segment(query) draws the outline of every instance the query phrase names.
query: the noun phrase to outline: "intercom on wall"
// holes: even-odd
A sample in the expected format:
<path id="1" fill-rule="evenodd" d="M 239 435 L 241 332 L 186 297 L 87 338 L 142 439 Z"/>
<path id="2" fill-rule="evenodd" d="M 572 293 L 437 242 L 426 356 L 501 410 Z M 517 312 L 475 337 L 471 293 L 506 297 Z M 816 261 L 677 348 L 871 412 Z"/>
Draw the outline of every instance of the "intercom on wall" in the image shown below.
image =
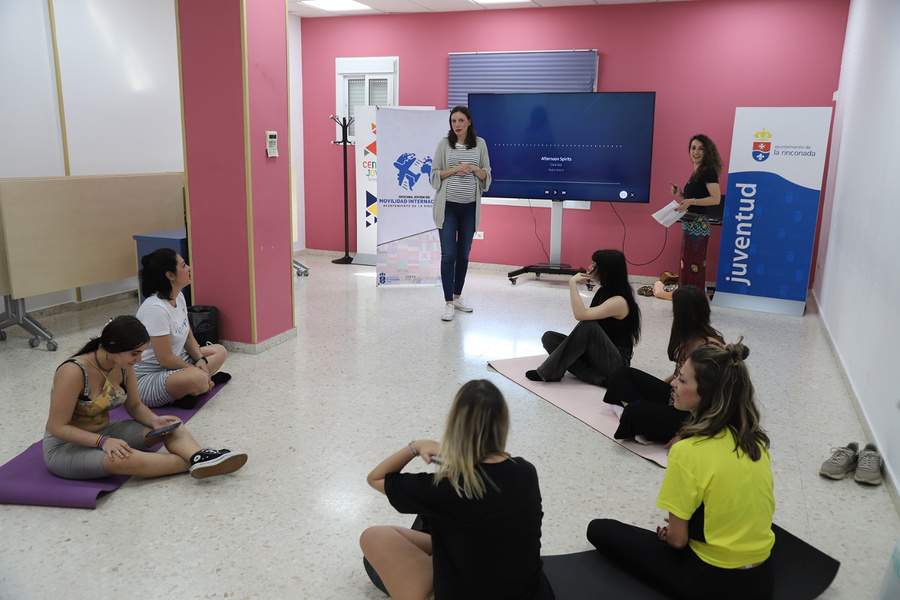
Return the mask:
<path id="1" fill-rule="evenodd" d="M 277 138 L 277 131 L 266 131 L 266 148 L 268 157 L 278 157 Z"/>

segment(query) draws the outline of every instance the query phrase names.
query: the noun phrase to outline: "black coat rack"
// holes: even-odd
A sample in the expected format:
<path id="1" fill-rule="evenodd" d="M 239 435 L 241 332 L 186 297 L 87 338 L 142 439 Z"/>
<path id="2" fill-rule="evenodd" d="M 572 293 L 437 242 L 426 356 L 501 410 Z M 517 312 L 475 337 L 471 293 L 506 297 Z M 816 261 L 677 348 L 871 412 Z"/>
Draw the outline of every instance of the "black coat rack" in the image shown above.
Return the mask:
<path id="1" fill-rule="evenodd" d="M 331 142 L 334 144 L 341 144 L 343 147 L 343 167 L 344 189 L 344 207 L 345 229 L 345 255 L 338 259 L 334 259 L 331 263 L 338 264 L 351 264 L 353 259 L 349 254 L 349 216 L 348 183 L 348 163 L 347 159 L 348 133 L 349 127 L 354 121 L 353 116 L 348 119 L 346 117 L 340 118 L 335 115 L 329 117 L 338 124 L 342 130 L 342 140 Z"/>

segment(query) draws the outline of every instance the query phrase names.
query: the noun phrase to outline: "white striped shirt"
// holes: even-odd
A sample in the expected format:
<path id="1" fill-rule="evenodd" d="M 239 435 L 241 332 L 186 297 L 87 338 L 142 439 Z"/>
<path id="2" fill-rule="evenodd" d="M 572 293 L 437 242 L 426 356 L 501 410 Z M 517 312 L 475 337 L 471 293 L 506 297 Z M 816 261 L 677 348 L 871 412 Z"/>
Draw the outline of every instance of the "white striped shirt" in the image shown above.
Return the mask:
<path id="1" fill-rule="evenodd" d="M 474 172 L 461 176 L 454 174 L 447 178 L 446 182 L 447 186 L 447 192 L 446 201 L 463 204 L 475 202 L 476 196 L 476 186 L 479 184 Z M 455 148 L 450 151 L 450 167 L 454 167 L 461 163 L 473 164 L 477 166 L 478 158 L 478 153 L 476 148 L 467 149 L 464 144 L 457 144 Z"/>

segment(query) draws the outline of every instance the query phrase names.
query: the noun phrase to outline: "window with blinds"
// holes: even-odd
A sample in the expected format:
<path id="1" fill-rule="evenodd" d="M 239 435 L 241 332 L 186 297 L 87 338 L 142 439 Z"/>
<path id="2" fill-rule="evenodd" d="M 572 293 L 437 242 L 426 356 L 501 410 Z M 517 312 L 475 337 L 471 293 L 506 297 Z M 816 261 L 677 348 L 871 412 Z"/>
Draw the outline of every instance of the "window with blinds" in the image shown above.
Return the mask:
<path id="1" fill-rule="evenodd" d="M 363 77 L 347 77 L 347 115 L 353 115 L 355 106 L 391 106 L 389 91 L 391 87 L 389 79 L 384 76 L 372 76 L 368 75 Z M 348 136 L 355 136 L 355 122 L 350 124 L 348 131 Z"/>
<path id="2" fill-rule="evenodd" d="M 468 93 L 563 92 L 591 92 L 597 90 L 598 59 L 597 49 L 586 50 L 470 53 L 450 53 L 449 58 L 449 81 L 448 108 L 468 104 Z"/>
<path id="3" fill-rule="evenodd" d="M 398 102 L 397 93 L 398 57 L 365 57 L 361 58 L 336 58 L 336 116 L 348 119 L 353 116 L 355 107 L 360 105 L 379 106 L 395 106 Z M 348 139 L 352 142 L 355 138 L 355 123 L 351 123 L 348 129 Z M 341 126 L 336 127 L 336 141 L 341 139 Z"/>

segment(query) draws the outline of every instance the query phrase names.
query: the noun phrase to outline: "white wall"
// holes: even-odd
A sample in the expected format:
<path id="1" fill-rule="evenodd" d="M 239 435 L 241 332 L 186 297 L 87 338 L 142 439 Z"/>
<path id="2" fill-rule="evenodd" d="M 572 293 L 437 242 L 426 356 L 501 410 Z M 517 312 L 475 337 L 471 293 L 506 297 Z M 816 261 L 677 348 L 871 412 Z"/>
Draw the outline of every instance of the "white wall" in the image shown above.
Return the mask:
<path id="1" fill-rule="evenodd" d="M 184 170 L 175 12 L 172 0 L 70 0 L 53 2 L 59 62 L 58 81 L 53 51 L 48 2 L 41 0 L 0 0 L 0 127 L 0 177 L 21 177 L 142 173 Z M 137 288 L 136 278 L 80 288 L 82 301 Z M 76 300 L 75 290 L 62 291 L 26 299 L 26 308 L 32 310 Z M 57 82 L 62 93 L 62 106 L 65 117 L 64 141 Z M 64 148 L 68 148 L 69 170 L 67 174 L 64 162 Z M 106 224 L 98 223 L 98 236 Z"/>
<path id="2" fill-rule="evenodd" d="M 47 3 L 28 0 L 1 0 L 0 5 L 0 83 L 0 158 L 0 178 L 60 176 L 65 174 L 52 44 Z"/>
<path id="3" fill-rule="evenodd" d="M 306 245 L 305 226 L 305 209 L 303 163 L 302 77 L 301 34 L 301 21 L 299 17 L 288 15 L 288 29 L 290 116 L 291 165 L 294 190 L 293 224 L 294 228 L 294 234 L 292 238 L 294 251 L 305 249 Z"/>
<path id="4" fill-rule="evenodd" d="M 837 106 L 814 292 L 824 321 L 867 420 L 895 484 L 900 492 L 900 389 L 896 375 L 898 356 L 893 344 L 900 339 L 900 318 L 896 307 L 900 296 L 900 189 L 898 177 L 900 158 L 900 37 L 896 34 L 900 19 L 900 3 L 896 0 L 852 0 L 844 50 Z M 835 445 L 849 440 L 830 440 Z"/>
<path id="5" fill-rule="evenodd" d="M 175 171 L 184 171 L 180 98 L 174 4 L 171 0 L 70 0 L 66 2 L 54 2 L 59 53 L 61 85 L 64 100 L 71 175 L 141 173 Z"/>

